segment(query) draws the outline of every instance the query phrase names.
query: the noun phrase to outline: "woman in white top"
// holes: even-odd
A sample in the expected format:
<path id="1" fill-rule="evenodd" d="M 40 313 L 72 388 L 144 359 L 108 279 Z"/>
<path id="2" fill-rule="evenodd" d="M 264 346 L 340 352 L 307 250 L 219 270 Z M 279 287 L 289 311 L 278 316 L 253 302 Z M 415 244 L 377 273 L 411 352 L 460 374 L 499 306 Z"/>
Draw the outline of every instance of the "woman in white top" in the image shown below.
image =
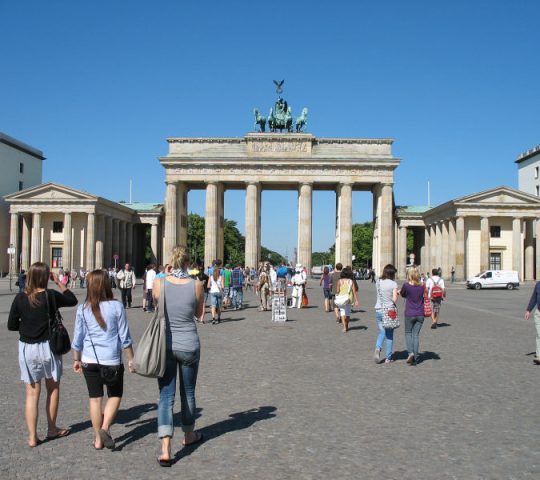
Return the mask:
<path id="1" fill-rule="evenodd" d="M 376 320 L 379 331 L 379 334 L 376 343 L 376 348 L 374 354 L 374 361 L 380 364 L 380 354 L 384 342 L 386 339 L 386 352 L 385 363 L 389 363 L 393 362 L 392 354 L 393 344 L 393 339 L 394 329 L 385 329 L 382 324 L 382 309 L 385 307 L 392 307 L 398 299 L 398 286 L 394 279 L 395 277 L 396 269 L 393 265 L 389 264 L 383 268 L 383 273 L 377 282 L 377 301 L 375 306 Z"/>
<path id="2" fill-rule="evenodd" d="M 208 280 L 207 287 L 209 290 L 211 298 L 212 324 L 213 325 L 220 323 L 221 311 L 221 305 L 224 285 L 223 278 L 220 273 L 220 265 L 216 264 L 211 275 Z"/>

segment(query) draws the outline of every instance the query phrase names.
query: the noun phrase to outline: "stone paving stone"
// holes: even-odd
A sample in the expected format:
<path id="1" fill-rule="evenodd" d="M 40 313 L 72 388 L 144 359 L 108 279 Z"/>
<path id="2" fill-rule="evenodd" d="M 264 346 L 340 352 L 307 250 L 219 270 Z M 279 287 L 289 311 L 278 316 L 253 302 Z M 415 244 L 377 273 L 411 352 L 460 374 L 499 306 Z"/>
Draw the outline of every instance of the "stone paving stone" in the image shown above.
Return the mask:
<path id="1" fill-rule="evenodd" d="M 66 355 L 58 423 L 72 427 L 71 436 L 27 449 L 23 411 L 24 395 L 17 362 L 17 335 L 4 327 L 0 335 L 1 415 L 0 479 L 23 479 L 170 478 L 203 479 L 359 478 L 366 479 L 536 479 L 540 474 L 540 455 L 538 447 L 538 406 L 540 368 L 533 366 L 534 324 L 521 318 L 534 284 L 525 284 L 517 291 L 466 291 L 462 285 L 451 286 L 440 316 L 444 325 L 435 331 L 422 327 L 420 344 L 423 360 L 417 367 L 407 366 L 403 326 L 396 331 L 395 348 L 398 360 L 391 365 L 376 365 L 372 360 L 376 331 L 373 312 L 375 289 L 369 282 L 360 282 L 360 311 L 353 313 L 350 333 L 343 334 L 331 315 L 322 309 L 322 291 L 313 280 L 308 291 L 311 307 L 289 311 L 290 323 L 272 324 L 269 312 L 257 312 L 255 295 L 247 292 L 248 309 L 225 313 L 222 325 L 200 325 L 202 356 L 197 389 L 197 401 L 200 413 L 197 423 L 207 441 L 192 448 L 180 448 L 181 428 L 176 429 L 173 445 L 177 461 L 171 469 L 161 469 L 155 461 L 160 449 L 156 434 L 157 381 L 126 374 L 125 394 L 113 433 L 118 443 L 115 451 L 94 451 L 88 412 L 88 398 L 83 378 L 71 372 L 71 354 Z M 127 311 L 133 337 L 138 340 L 150 316 L 137 307 Z M 0 283 L 0 311 L 5 322 L 13 296 Z M 68 327 L 72 332 L 74 308 L 62 311 Z M 45 437 L 46 423 L 42 408 L 39 425 L 40 435 Z M 140 305 L 141 289 L 135 289 L 135 305 Z M 85 292 L 77 289 L 78 298 L 83 301 Z"/>

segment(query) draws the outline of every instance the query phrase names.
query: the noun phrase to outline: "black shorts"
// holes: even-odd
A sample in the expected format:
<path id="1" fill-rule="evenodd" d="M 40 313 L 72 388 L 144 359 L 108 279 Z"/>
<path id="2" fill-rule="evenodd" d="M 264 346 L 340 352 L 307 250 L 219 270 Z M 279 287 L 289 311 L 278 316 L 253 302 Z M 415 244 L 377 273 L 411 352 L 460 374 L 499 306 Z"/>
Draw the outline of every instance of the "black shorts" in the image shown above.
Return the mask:
<path id="1" fill-rule="evenodd" d="M 83 364 L 83 372 L 86 382 L 90 399 L 91 398 L 99 398 L 104 396 L 104 392 L 103 388 L 105 384 L 100 375 L 99 365 L 95 364 Z M 107 397 L 123 397 L 124 366 L 121 364 L 121 371 L 117 382 L 112 385 L 107 385 Z"/>

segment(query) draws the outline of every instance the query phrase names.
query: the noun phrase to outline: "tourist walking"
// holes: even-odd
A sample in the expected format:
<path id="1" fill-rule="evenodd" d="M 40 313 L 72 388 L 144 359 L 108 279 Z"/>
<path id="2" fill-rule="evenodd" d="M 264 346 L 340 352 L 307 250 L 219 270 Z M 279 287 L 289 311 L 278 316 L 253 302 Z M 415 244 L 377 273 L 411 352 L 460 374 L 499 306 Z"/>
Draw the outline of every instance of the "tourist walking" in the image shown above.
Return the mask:
<path id="1" fill-rule="evenodd" d="M 167 356 L 165 373 L 158 381 L 160 394 L 158 410 L 158 436 L 161 441 L 161 455 L 157 458 L 161 467 L 168 467 L 172 466 L 171 442 L 174 432 L 174 422 L 173 411 L 178 373 L 180 383 L 179 388 L 181 403 L 181 421 L 184 434 L 183 446 L 193 445 L 203 440 L 202 432 L 195 431 L 196 405 L 195 391 L 200 355 L 200 343 L 194 318 L 201 318 L 204 313 L 204 293 L 202 284 L 198 281 L 190 278 L 187 272 L 189 258 L 185 247 L 175 246 L 172 251 L 170 263 L 173 267 L 171 275 L 154 283 L 154 301 L 159 302 L 161 289 L 165 288 L 165 305 L 167 322 L 166 327 Z M 210 278 L 215 280 L 215 273 L 221 278 L 218 266 Z"/>
<path id="2" fill-rule="evenodd" d="M 380 363 L 380 355 L 384 343 L 386 340 L 386 346 L 385 363 L 389 363 L 393 362 L 393 342 L 394 330 L 390 328 L 384 328 L 382 324 L 382 309 L 394 306 L 398 297 L 398 287 L 395 281 L 395 276 L 396 270 L 393 265 L 389 264 L 384 267 L 382 274 L 376 283 L 377 289 L 377 300 L 375 306 L 376 321 L 379 332 L 376 342 L 374 357 L 375 363 Z"/>
<path id="3" fill-rule="evenodd" d="M 82 267 L 81 267 L 79 271 L 79 287 L 84 289 L 85 285 L 86 269 Z"/>
<path id="4" fill-rule="evenodd" d="M 24 269 L 22 269 L 19 274 L 17 280 L 17 285 L 19 289 L 19 293 L 20 293 L 24 292 L 26 285 L 26 273 Z"/>
<path id="5" fill-rule="evenodd" d="M 524 316 L 525 320 L 529 320 L 531 312 L 535 309 L 534 314 L 534 320 L 536 331 L 536 354 L 533 363 L 540 366 L 540 299 L 540 282 L 537 282 L 533 291 L 526 311 Z"/>
<path id="6" fill-rule="evenodd" d="M 72 346 L 74 359 L 73 372 L 84 375 L 89 396 L 89 407 L 90 417 L 95 436 L 93 447 L 97 450 L 114 448 L 116 442 L 109 431 L 118 411 L 123 394 L 124 374 L 124 366 L 122 362 L 122 350 L 127 355 L 129 372 L 133 372 L 133 354 L 132 341 L 124 307 L 114 298 L 107 272 L 100 269 L 87 274 L 87 294 L 85 302 L 77 308 Z M 103 406 L 104 386 L 107 391 L 107 400 Z"/>
<path id="7" fill-rule="evenodd" d="M 405 299 L 405 307 L 404 311 L 405 323 L 405 337 L 408 354 L 407 363 L 410 365 L 416 365 L 418 361 L 419 351 L 419 334 L 424 321 L 424 296 L 425 288 L 421 280 L 419 270 L 415 267 L 410 267 L 407 272 L 407 282 L 403 284 L 399 294 Z"/>
<path id="8" fill-rule="evenodd" d="M 354 281 L 354 275 L 351 267 L 347 266 L 341 270 L 340 278 L 338 282 L 337 295 L 347 295 L 349 298 L 347 302 L 339 307 L 340 319 L 343 328 L 343 332 L 348 332 L 352 305 L 353 301 L 355 306 L 359 305 L 356 285 Z"/>
<path id="9" fill-rule="evenodd" d="M 426 286 L 428 294 L 428 298 L 431 300 L 432 312 L 432 321 L 431 328 L 436 330 L 440 314 L 441 303 L 446 297 L 446 292 L 444 280 L 443 280 L 440 275 L 441 268 L 433 268 L 431 277 L 426 282 Z"/>
<path id="10" fill-rule="evenodd" d="M 226 264 L 224 268 L 222 273 L 223 279 L 223 295 L 222 306 L 224 310 L 228 308 L 231 304 L 232 294 L 231 286 L 232 276 L 232 270 L 229 264 Z"/>
<path id="11" fill-rule="evenodd" d="M 75 287 L 75 283 L 78 276 L 76 269 L 72 268 L 70 274 L 70 282 L 69 287 L 70 289 L 74 289 Z"/>
<path id="12" fill-rule="evenodd" d="M 320 286 L 323 286 L 324 304 L 325 312 L 330 312 L 331 310 L 332 293 L 331 286 L 331 277 L 329 271 L 329 267 L 325 266 L 323 270 L 323 274 L 320 281 Z"/>
<path id="13" fill-rule="evenodd" d="M 455 268 L 453 265 L 451 268 L 451 283 L 455 283 Z"/>
<path id="14" fill-rule="evenodd" d="M 8 319 L 8 330 L 19 332 L 19 352 L 18 356 L 21 375 L 21 379 L 25 384 L 25 416 L 28 433 L 28 445 L 35 448 L 40 442 L 37 432 L 38 411 L 42 379 L 45 379 L 45 386 L 47 391 L 46 412 L 48 429 L 46 438 L 50 440 L 68 435 L 69 429 L 56 426 L 59 401 L 60 384 L 63 368 L 62 357 L 52 352 L 49 345 L 49 324 L 55 308 L 77 305 L 76 296 L 62 284 L 55 273 L 51 273 L 48 265 L 38 261 L 29 268 L 27 279 L 27 283 L 25 291 L 16 295 L 12 303 Z M 53 280 L 59 291 L 47 289 L 49 279 Z"/>
<path id="15" fill-rule="evenodd" d="M 332 298 L 335 298 L 338 292 L 338 287 L 339 281 L 341 277 L 341 274 L 343 267 L 341 263 L 336 263 L 335 268 L 330 277 L 331 281 L 330 283 L 331 287 Z M 340 309 L 337 305 L 334 305 L 334 310 L 335 314 L 336 322 L 341 322 Z"/>
<path id="16" fill-rule="evenodd" d="M 245 280 L 243 269 L 239 266 L 236 266 L 232 272 L 231 278 L 232 298 L 232 306 L 234 310 L 241 310 L 243 306 L 243 288 Z"/>
<path id="17" fill-rule="evenodd" d="M 207 285 L 208 286 L 211 298 L 211 303 L 212 325 L 220 324 L 221 318 L 221 306 L 223 295 L 223 277 L 220 273 L 219 266 L 216 266 L 209 277 Z"/>
<path id="18" fill-rule="evenodd" d="M 155 266 L 152 264 L 150 264 L 146 273 L 145 285 L 146 287 L 146 299 L 147 297 L 146 311 L 151 313 L 154 312 L 152 291 L 154 282 L 156 275 Z"/>
<path id="19" fill-rule="evenodd" d="M 123 269 L 119 271 L 116 275 L 121 293 L 122 304 L 124 308 L 131 308 L 132 304 L 132 291 L 135 287 L 136 283 L 136 279 L 135 274 L 132 269 L 130 264 L 126 263 Z"/>

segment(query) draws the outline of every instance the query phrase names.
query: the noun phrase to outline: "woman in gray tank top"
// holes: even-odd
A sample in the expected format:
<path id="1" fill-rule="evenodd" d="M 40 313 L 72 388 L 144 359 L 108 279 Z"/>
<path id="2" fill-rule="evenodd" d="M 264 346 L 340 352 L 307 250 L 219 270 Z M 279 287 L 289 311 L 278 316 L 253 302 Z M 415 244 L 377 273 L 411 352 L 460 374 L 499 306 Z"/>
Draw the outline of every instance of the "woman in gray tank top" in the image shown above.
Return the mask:
<path id="1" fill-rule="evenodd" d="M 170 275 L 154 283 L 152 293 L 155 303 L 159 301 L 161 289 L 165 287 L 166 297 L 165 306 L 167 353 L 167 363 L 164 376 L 158 379 L 160 394 L 158 413 L 158 435 L 161 441 L 162 454 L 157 460 L 162 467 L 172 466 L 171 441 L 174 432 L 173 415 L 177 377 L 179 373 L 182 429 L 184 433 L 183 446 L 191 445 L 202 441 L 202 433 L 194 431 L 196 410 L 195 391 L 200 354 L 200 344 L 196 324 L 196 318 L 200 318 L 204 312 L 204 294 L 203 285 L 200 281 L 190 278 L 187 272 L 189 258 L 185 247 L 175 246 L 172 251 L 171 258 L 172 271 Z"/>

